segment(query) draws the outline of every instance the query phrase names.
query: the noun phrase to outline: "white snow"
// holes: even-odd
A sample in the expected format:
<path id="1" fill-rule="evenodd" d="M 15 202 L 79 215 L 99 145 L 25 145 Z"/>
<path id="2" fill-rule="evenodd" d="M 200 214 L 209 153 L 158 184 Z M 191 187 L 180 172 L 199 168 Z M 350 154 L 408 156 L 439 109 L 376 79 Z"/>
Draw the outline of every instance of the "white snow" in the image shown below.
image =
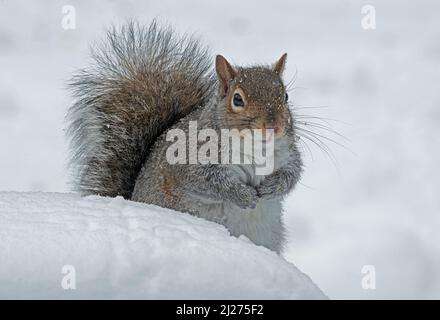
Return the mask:
<path id="1" fill-rule="evenodd" d="M 82 198 L 74 194 L 0 192 L 0 298 L 39 299 L 47 298 L 64 299 L 80 298 L 195 299 L 322 299 L 327 298 L 312 281 L 292 264 L 268 249 L 254 245 L 247 238 L 233 238 L 223 226 L 199 218 L 150 205 L 127 201 L 121 198 L 104 198 L 95 196 Z M 72 266 L 76 277 L 75 289 L 66 290 L 66 279 L 72 276 Z"/>

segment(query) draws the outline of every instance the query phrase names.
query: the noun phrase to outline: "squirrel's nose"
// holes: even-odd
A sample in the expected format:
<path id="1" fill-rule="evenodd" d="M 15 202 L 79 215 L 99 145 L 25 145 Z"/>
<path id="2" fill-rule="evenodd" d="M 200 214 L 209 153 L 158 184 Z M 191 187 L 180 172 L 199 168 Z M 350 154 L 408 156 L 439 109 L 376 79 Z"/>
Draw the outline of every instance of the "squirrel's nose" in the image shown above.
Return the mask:
<path id="1" fill-rule="evenodd" d="M 262 128 L 263 126 L 263 130 L 268 129 L 273 129 L 275 134 L 277 134 L 280 130 L 279 126 L 274 122 L 276 121 L 270 121 L 272 122 L 263 123 Z"/>

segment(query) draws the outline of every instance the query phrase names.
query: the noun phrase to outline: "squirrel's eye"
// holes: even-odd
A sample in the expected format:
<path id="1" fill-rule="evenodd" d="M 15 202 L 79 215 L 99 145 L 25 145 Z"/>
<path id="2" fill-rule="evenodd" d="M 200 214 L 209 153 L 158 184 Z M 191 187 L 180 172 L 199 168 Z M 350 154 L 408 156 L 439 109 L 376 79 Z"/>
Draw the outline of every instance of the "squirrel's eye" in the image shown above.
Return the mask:
<path id="1" fill-rule="evenodd" d="M 285 101 L 287 102 L 289 97 L 287 92 L 285 95 Z"/>
<path id="2" fill-rule="evenodd" d="M 233 103 L 235 107 L 244 107 L 244 103 L 243 99 L 239 93 L 235 93 L 233 97 Z"/>

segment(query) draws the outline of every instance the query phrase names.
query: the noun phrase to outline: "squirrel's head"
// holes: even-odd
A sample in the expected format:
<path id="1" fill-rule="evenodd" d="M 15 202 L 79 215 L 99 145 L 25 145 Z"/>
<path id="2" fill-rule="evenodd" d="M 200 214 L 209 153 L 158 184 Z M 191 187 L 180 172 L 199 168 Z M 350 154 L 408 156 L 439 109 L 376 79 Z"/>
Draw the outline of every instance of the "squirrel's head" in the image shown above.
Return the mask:
<path id="1" fill-rule="evenodd" d="M 285 85 L 282 80 L 282 76 L 286 63 L 287 55 L 286 53 L 270 67 L 265 66 L 249 67 L 233 67 L 223 56 L 219 55 L 216 58 L 216 71 L 218 79 L 219 89 L 218 93 L 223 102 L 221 106 L 223 108 L 222 115 L 224 122 L 230 129 L 235 128 L 240 130 L 245 129 L 263 129 L 263 138 L 265 134 L 265 129 L 274 129 L 275 139 L 283 136 L 290 123 L 291 118 L 288 106 L 288 96 Z"/>

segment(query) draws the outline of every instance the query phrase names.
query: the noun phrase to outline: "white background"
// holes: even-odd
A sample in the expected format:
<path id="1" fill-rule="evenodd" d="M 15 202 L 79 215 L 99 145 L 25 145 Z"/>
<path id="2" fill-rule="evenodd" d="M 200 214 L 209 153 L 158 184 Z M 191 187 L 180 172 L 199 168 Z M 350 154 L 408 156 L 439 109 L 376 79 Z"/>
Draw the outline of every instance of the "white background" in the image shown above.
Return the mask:
<path id="1" fill-rule="evenodd" d="M 267 63 L 275 61 L 285 50 L 289 54 L 286 81 L 292 80 L 297 70 L 297 79 L 289 96 L 300 112 L 337 120 L 329 123 L 348 140 L 332 135 L 352 151 L 328 142 L 337 160 L 336 166 L 317 148 L 309 142 L 313 157 L 304 149 L 306 167 L 302 182 L 286 201 L 286 220 L 289 231 L 289 242 L 284 255 L 307 274 L 332 298 L 440 298 L 439 174 L 440 98 L 440 5 L 438 1 L 265 1 L 136 1 L 22 1 L 0 0 L 0 190 L 66 192 L 70 190 L 66 168 L 68 149 L 64 135 L 64 116 L 71 99 L 64 86 L 74 69 L 87 65 L 90 41 L 99 40 L 105 27 L 132 17 L 147 23 L 156 17 L 175 26 L 179 32 L 196 32 L 212 49 L 212 54 L 221 53 L 237 64 Z M 376 9 L 377 30 L 364 30 L 361 26 L 361 7 L 372 3 Z M 68 3 L 76 8 L 76 30 L 65 30 L 61 27 L 62 7 Z M 361 286 L 363 265 L 375 265 L 377 290 L 363 290 Z"/>

